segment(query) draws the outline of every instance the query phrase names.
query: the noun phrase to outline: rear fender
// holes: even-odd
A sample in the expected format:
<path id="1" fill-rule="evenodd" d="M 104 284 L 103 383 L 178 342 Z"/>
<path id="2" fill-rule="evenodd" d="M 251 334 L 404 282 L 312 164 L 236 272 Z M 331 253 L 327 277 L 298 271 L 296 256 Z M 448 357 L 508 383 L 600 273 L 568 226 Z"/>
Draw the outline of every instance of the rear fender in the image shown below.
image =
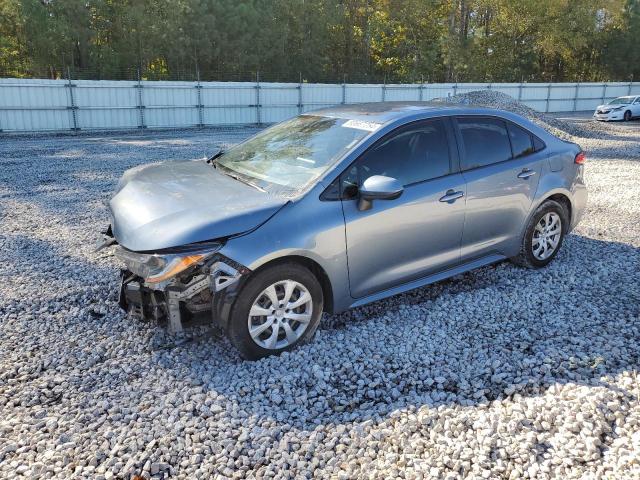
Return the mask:
<path id="1" fill-rule="evenodd" d="M 526 222 L 524 223 L 521 234 L 523 235 L 533 215 L 540 206 L 552 196 L 559 195 L 566 197 L 570 205 L 572 213 L 574 211 L 573 204 L 572 182 L 571 177 L 575 176 L 574 172 L 568 172 L 574 168 L 567 165 L 567 159 L 562 157 L 569 157 L 569 154 L 562 154 L 549 159 L 549 162 L 543 162 L 541 176 L 531 208 Z M 571 156 L 571 162 L 573 162 L 573 156 Z"/>

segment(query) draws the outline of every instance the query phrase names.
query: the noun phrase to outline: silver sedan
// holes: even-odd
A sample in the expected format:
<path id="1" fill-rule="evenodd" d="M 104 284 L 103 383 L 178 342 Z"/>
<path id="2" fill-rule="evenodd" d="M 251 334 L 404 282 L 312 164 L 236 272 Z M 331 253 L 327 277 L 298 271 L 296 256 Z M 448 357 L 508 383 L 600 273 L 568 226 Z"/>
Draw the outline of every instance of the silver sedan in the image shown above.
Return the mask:
<path id="1" fill-rule="evenodd" d="M 585 156 L 578 145 L 557 138 L 526 119 L 512 113 L 476 107 L 420 103 L 380 103 L 336 107 L 308 113 L 269 128 L 226 152 L 219 152 L 207 161 L 169 162 L 138 167 L 125 173 L 110 204 L 112 221 L 105 235 L 123 264 L 120 305 L 135 316 L 166 322 L 171 329 L 180 330 L 184 316 L 210 310 L 212 321 L 223 328 L 242 355 L 250 360 L 285 351 L 313 338 L 323 311 L 336 313 L 507 259 L 529 268 L 542 268 L 556 257 L 565 235 L 578 223 L 584 212 L 587 194 L 583 178 Z"/>

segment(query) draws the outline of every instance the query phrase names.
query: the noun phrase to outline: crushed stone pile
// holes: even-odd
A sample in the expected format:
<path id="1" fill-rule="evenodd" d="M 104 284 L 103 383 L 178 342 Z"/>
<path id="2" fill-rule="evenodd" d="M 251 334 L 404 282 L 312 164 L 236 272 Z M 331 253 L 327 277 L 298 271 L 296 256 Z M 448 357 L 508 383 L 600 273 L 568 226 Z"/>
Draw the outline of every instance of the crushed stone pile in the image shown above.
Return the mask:
<path id="1" fill-rule="evenodd" d="M 475 105 L 509 111 L 523 116 L 527 118 L 561 138 L 572 141 L 578 138 L 599 138 L 608 135 L 610 131 L 607 127 L 594 120 L 580 124 L 561 120 L 537 111 L 518 101 L 506 94 L 495 90 L 479 90 L 447 97 L 436 98 L 431 101 L 469 105 Z"/>

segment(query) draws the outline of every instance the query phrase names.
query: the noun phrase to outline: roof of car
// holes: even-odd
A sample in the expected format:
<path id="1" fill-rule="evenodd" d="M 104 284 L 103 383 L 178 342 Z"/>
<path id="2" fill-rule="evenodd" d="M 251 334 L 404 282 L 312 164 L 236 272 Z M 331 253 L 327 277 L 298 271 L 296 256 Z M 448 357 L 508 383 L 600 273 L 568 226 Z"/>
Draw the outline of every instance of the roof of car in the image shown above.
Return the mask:
<path id="1" fill-rule="evenodd" d="M 449 111 L 454 110 L 458 113 L 496 113 L 498 110 L 479 106 L 437 102 L 378 102 L 374 103 L 366 103 L 342 105 L 311 111 L 306 114 L 357 120 L 380 123 L 385 123 L 422 112 L 428 112 Z"/>

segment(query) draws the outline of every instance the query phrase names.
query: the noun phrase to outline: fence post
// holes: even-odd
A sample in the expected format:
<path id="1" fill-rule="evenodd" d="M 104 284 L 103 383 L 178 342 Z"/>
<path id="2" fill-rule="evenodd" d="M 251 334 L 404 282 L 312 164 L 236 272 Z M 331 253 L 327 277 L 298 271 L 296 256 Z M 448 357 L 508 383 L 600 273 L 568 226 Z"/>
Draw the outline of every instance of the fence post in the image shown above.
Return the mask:
<path id="1" fill-rule="evenodd" d="M 302 97 L 302 76 L 300 72 L 299 76 L 298 93 L 298 113 L 301 114 L 303 110 Z"/>
<path id="2" fill-rule="evenodd" d="M 631 96 L 632 90 L 633 77 L 632 76 L 630 83 L 629 81 L 628 90 L 628 96 Z"/>
<path id="3" fill-rule="evenodd" d="M 139 124 L 138 128 L 142 129 L 146 128 L 145 122 L 144 111 L 142 88 L 140 68 L 137 68 L 137 85 L 133 88 L 137 88 L 137 94 L 139 117 Z"/>
<path id="4" fill-rule="evenodd" d="M 419 87 L 419 101 L 423 101 L 423 97 L 424 93 L 423 94 L 424 84 L 424 80 L 422 75 L 421 77 L 421 81 Z"/>
<path id="5" fill-rule="evenodd" d="M 346 102 L 346 74 L 343 74 L 342 93 L 342 99 L 341 104 L 343 104 L 343 106 Z"/>
<path id="6" fill-rule="evenodd" d="M 72 126 L 71 130 L 75 132 L 80 130 L 78 126 L 77 111 L 78 108 L 75 103 L 74 92 L 75 85 L 71 81 L 70 69 L 71 68 L 67 67 L 67 71 L 68 81 L 67 86 L 69 93 L 69 105 L 67 108 L 71 111 L 72 121 Z"/>
<path id="7" fill-rule="evenodd" d="M 601 104 L 604 104 L 606 99 L 606 95 L 607 83 L 603 83 L 603 88 L 602 99 Z"/>
<path id="8" fill-rule="evenodd" d="M 256 72 L 256 84 L 255 88 L 256 94 L 255 98 L 256 104 L 256 115 L 257 123 L 259 126 L 262 122 L 261 121 L 260 88 L 259 72 Z"/>
<path id="9" fill-rule="evenodd" d="M 200 75 L 199 70 L 196 66 L 197 83 L 195 87 L 196 88 L 197 96 L 198 121 L 198 127 L 200 128 L 204 127 L 204 113 L 203 109 L 204 107 L 202 101 L 202 86 L 200 82 Z"/>
<path id="10" fill-rule="evenodd" d="M 550 83 L 549 82 L 547 89 L 546 104 L 545 113 L 548 113 L 549 111 L 550 97 L 552 84 Z"/>
<path id="11" fill-rule="evenodd" d="M 386 100 L 386 76 L 385 74 L 384 81 L 382 88 L 382 100 L 380 101 L 385 102 Z"/>
<path id="12" fill-rule="evenodd" d="M 456 82 L 453 87 L 453 90 L 454 96 L 457 95 L 457 91 L 458 87 L 457 82 Z"/>
<path id="13" fill-rule="evenodd" d="M 573 106 L 573 110 L 574 112 L 577 111 L 577 103 L 579 95 L 579 86 L 580 86 L 579 82 L 576 83 L 575 92 Z"/>
<path id="14" fill-rule="evenodd" d="M 524 86 L 522 81 L 519 85 L 518 96 L 518 102 L 521 102 L 522 100 L 522 95 Z"/>

